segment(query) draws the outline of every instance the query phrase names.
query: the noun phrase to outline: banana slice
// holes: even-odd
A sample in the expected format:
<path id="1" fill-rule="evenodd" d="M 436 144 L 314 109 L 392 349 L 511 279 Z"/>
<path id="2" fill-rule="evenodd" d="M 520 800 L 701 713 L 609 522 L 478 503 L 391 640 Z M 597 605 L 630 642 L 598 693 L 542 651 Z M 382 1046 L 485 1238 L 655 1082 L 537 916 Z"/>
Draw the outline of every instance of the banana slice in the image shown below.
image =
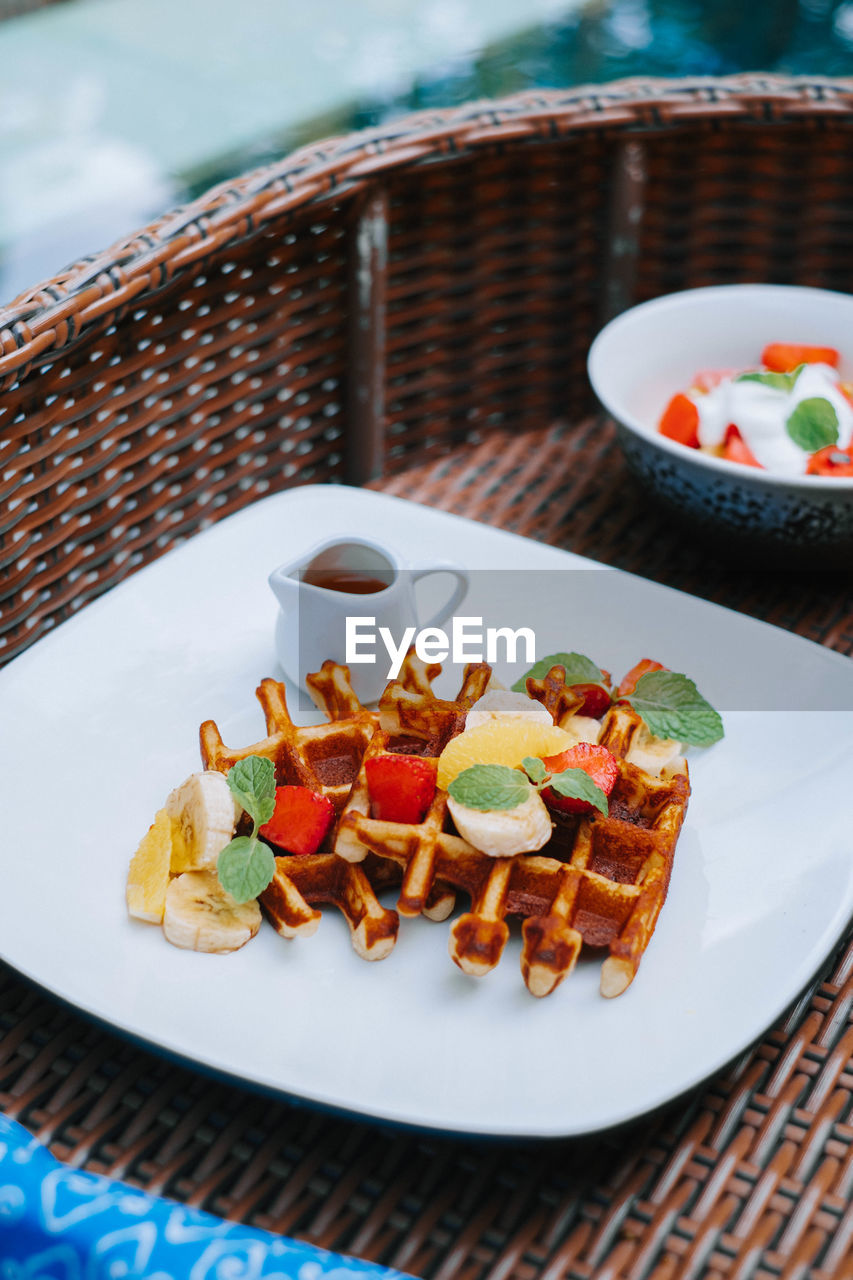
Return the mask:
<path id="1" fill-rule="evenodd" d="M 540 849 L 551 838 L 552 826 L 550 815 L 538 792 L 531 788 L 530 796 L 521 804 L 509 810 L 477 810 L 464 805 L 448 797 L 448 807 L 460 835 L 476 848 L 491 857 L 507 857 Z"/>
<path id="2" fill-rule="evenodd" d="M 571 715 L 560 726 L 575 738 L 575 745 L 582 742 L 594 744 L 598 743 L 602 729 L 602 723 L 597 719 L 581 715 Z"/>
<path id="3" fill-rule="evenodd" d="M 172 822 L 172 854 L 170 871 L 174 874 L 190 870 L 215 868 L 218 855 L 231 840 L 241 811 L 229 788 L 224 774 L 212 770 L 192 775 L 168 796 L 165 808 Z"/>
<path id="4" fill-rule="evenodd" d="M 548 725 L 553 723 L 552 717 L 542 703 L 530 698 L 525 694 L 502 689 L 488 688 L 482 697 L 474 703 L 466 718 L 465 725 L 466 730 L 496 719 L 527 719 Z"/>
<path id="5" fill-rule="evenodd" d="M 666 767 L 672 764 L 682 754 L 682 744 L 676 740 L 658 738 L 651 734 L 645 725 L 642 725 L 634 737 L 627 755 L 626 760 L 653 776 L 658 777 Z"/>
<path id="6" fill-rule="evenodd" d="M 255 936 L 261 924 L 261 910 L 256 900 L 240 904 L 224 891 L 214 870 L 187 871 L 172 880 L 166 893 L 163 927 L 166 938 L 177 947 L 211 953 L 228 953 L 238 949 Z"/>

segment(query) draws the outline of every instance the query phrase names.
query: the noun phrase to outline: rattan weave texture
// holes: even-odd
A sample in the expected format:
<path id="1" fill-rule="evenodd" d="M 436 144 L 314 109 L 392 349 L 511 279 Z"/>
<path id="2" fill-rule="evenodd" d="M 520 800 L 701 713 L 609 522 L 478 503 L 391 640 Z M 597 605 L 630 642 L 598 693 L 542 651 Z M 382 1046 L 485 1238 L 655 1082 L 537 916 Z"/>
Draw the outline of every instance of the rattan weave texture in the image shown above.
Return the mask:
<path id="1" fill-rule="evenodd" d="M 850 288 L 853 283 L 853 82 L 750 76 L 721 80 L 638 82 L 539 94 L 417 115 L 376 130 L 323 143 L 218 188 L 104 253 L 83 261 L 0 312 L 0 658 L 10 657 L 75 609 L 187 534 L 266 492 L 307 480 L 368 479 L 492 430 L 514 433 L 591 411 L 583 364 L 589 343 L 602 319 L 634 298 L 714 281 L 762 278 Z"/>
<path id="2" fill-rule="evenodd" d="M 485 520 L 713 597 L 853 654 L 853 594 L 843 578 L 715 572 L 706 552 L 652 510 L 626 474 L 608 426 L 593 411 L 583 372 L 586 347 L 601 320 L 627 302 L 675 287 L 756 278 L 853 288 L 853 84 L 743 76 L 724 81 L 630 83 L 520 98 L 409 118 L 384 129 L 316 146 L 222 188 L 0 311 L 0 637 L 4 659 L 181 538 L 267 492 L 309 480 L 373 480 L 383 489 Z M 849 939 L 797 1007 L 730 1071 L 659 1116 L 595 1141 L 507 1147 L 390 1132 L 256 1097 L 165 1062 L 91 1025 L 0 968 L 0 1105 L 50 1142 L 58 1155 L 224 1213 L 434 1277 L 570 1280 L 831 1280 L 853 1276 L 853 939 Z"/>
<path id="3" fill-rule="evenodd" d="M 6 969 L 0 967 L 0 1108 L 29 1125 L 64 1158 L 235 1218 L 395 1265 L 425 1277 L 503 1280 L 647 1280 L 686 1276 L 712 1280 L 766 1280 L 780 1276 L 827 1280 L 850 1276 L 853 1265 L 853 937 L 797 1006 L 727 1073 L 662 1115 L 596 1141 L 504 1147 L 408 1135 L 323 1116 L 209 1081 L 124 1043 L 35 992 Z M 521 435 L 498 451 L 491 440 L 406 471 L 376 487 L 598 555 L 619 543 L 624 565 L 700 589 L 708 586 L 664 519 L 650 515 L 616 455 L 609 427 L 594 418 L 577 431 L 558 426 Z M 728 573 L 718 583 L 742 590 L 741 599 L 719 589 L 725 600 L 853 653 L 853 603 L 836 581 L 764 580 Z M 566 453 L 575 461 L 566 487 Z"/>
<path id="4" fill-rule="evenodd" d="M 851 939 L 795 1009 L 725 1075 L 657 1118 L 596 1141 L 508 1147 L 405 1135 L 319 1115 L 218 1085 L 127 1045 L 32 991 L 6 970 L 0 992 L 0 1105 L 37 1131 L 61 1156 L 99 1171 L 117 1174 L 215 1211 L 403 1267 L 423 1276 L 654 1280 L 669 1276 L 843 1278 L 853 1263 L 853 1114 L 853 946 Z M 595 553 L 615 538 L 632 551 L 623 560 L 667 578 L 689 574 L 689 557 L 674 555 L 670 528 L 643 511 L 642 499 L 617 459 L 607 427 L 594 419 L 579 431 L 555 428 L 528 433 L 497 452 L 490 442 L 411 469 L 377 487 Z M 752 610 L 853 651 L 853 608 L 819 583 L 796 597 L 780 578 L 760 598 L 748 575 L 738 576 Z M 555 478 L 568 449 L 575 459 L 570 487 L 561 493 Z M 630 535 L 646 519 L 639 544 Z"/>

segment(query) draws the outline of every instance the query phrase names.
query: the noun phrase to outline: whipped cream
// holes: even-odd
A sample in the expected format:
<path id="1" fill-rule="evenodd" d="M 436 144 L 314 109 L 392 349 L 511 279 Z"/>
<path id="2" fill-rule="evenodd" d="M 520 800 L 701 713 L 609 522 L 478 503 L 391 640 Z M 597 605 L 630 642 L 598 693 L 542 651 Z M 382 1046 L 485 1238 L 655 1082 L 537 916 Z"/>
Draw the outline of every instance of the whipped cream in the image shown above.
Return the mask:
<path id="1" fill-rule="evenodd" d="M 780 475 L 797 476 L 805 474 L 810 455 L 796 444 L 787 433 L 785 422 L 801 401 L 818 397 L 828 400 L 837 412 L 839 427 L 838 448 L 848 450 L 853 439 L 853 408 L 841 392 L 839 372 L 827 364 L 807 364 L 802 369 L 791 391 L 772 387 L 753 381 L 737 381 L 737 376 L 725 380 L 707 393 L 690 392 L 699 414 L 698 436 L 701 447 L 722 445 L 728 424 L 734 424 L 757 461 L 768 470 Z"/>

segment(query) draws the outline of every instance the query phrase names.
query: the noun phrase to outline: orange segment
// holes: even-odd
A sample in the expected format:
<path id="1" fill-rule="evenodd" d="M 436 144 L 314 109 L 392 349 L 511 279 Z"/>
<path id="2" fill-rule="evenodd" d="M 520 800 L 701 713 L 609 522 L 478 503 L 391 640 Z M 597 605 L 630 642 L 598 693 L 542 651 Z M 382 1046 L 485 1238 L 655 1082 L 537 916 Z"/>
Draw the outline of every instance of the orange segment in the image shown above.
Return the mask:
<path id="1" fill-rule="evenodd" d="M 560 728 L 517 717 L 494 719 L 465 731 L 450 741 L 438 759 L 437 786 L 445 790 L 460 772 L 476 764 L 502 764 L 517 768 L 526 756 L 539 757 L 556 754 L 576 744 L 576 737 Z"/>
<path id="2" fill-rule="evenodd" d="M 131 916 L 154 923 L 162 922 L 165 906 L 166 892 L 169 880 L 169 870 L 172 847 L 172 823 L 165 810 L 160 810 L 133 857 L 129 867 L 126 891 L 127 907 Z"/>

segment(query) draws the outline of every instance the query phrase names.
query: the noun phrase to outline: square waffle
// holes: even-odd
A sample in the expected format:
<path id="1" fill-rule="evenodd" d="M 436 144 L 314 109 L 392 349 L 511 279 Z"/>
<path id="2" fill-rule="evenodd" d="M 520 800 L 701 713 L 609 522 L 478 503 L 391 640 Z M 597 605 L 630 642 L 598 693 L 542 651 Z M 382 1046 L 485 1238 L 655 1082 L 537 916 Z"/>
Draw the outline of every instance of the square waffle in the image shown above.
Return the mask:
<path id="1" fill-rule="evenodd" d="M 509 936 L 508 916 L 522 919 L 522 973 L 528 989 L 537 996 L 549 995 L 572 969 L 583 944 L 609 950 L 601 971 L 601 991 L 606 997 L 621 994 L 633 980 L 667 894 L 675 848 L 690 793 L 687 763 L 678 756 L 657 779 L 627 759 L 643 721 L 626 703 L 612 706 L 603 719 L 600 741 L 618 759 L 619 773 L 607 814 L 556 815 L 553 837 L 540 853 L 492 859 L 455 833 L 444 792 L 438 790 L 421 823 L 393 823 L 371 816 L 364 761 L 385 752 L 437 757 L 448 740 L 463 729 L 468 710 L 485 691 L 491 671 L 484 663 L 467 667 L 458 698 L 447 702 L 435 696 L 431 683 L 440 668 L 421 663 L 410 653 L 397 680 L 387 687 L 376 713 L 363 708 L 350 687 L 348 669 L 329 662 L 308 682 L 314 697 L 329 718 L 325 725 L 296 727 L 288 715 L 283 685 L 265 679 L 256 693 L 266 715 L 268 738 L 240 751 L 227 750 L 213 721 L 204 723 L 200 735 L 204 767 L 224 770 L 253 753 L 273 759 L 277 780 L 309 786 L 331 799 L 339 816 L 326 845 L 316 856 L 277 856 L 276 874 L 260 901 L 276 929 L 287 937 L 314 933 L 321 917 L 316 905 L 334 904 L 347 918 L 355 950 L 365 959 L 381 959 L 393 949 L 399 922 L 397 913 L 383 908 L 375 893 L 392 884 L 400 884 L 398 910 L 403 917 L 424 914 L 441 921 L 452 912 L 457 889 L 469 895 L 472 907 L 451 926 L 448 950 L 462 971 L 479 977 L 497 966 Z M 542 681 L 528 680 L 528 693 L 546 705 L 555 720 L 566 721 L 578 704 L 556 667 Z"/>
<path id="2" fill-rule="evenodd" d="M 445 742 L 464 726 L 465 713 L 485 688 L 491 670 L 486 666 L 467 673 L 460 700 L 446 701 L 436 698 L 430 684 L 442 668 L 421 662 L 411 651 L 404 659 L 398 679 L 387 688 L 385 703 L 397 727 L 393 735 L 379 727 L 379 713 L 364 708 L 351 687 L 349 668 L 326 660 L 319 672 L 306 677 L 313 700 L 327 714 L 326 724 L 297 726 L 290 717 L 284 685 L 267 677 L 255 691 L 264 713 L 267 737 L 238 751 L 226 747 L 215 721 L 206 721 L 199 730 L 203 767 L 226 773 L 237 761 L 257 754 L 273 761 L 277 785 L 304 785 L 331 800 L 338 815 L 354 793 L 367 795 L 362 762 L 369 749 L 375 754 L 393 741 L 397 748 L 438 755 Z M 391 861 L 366 856 L 367 849 L 359 845 L 357 859 L 336 856 L 337 824 L 323 849 L 315 856 L 277 855 L 274 878 L 261 897 L 262 907 L 278 932 L 287 938 L 314 934 L 322 917 L 316 906 L 333 905 L 339 909 L 348 923 L 354 948 L 363 959 L 382 959 L 395 945 L 399 923 L 398 914 L 383 908 L 374 891 L 400 882 L 400 871 Z M 452 911 L 456 895 L 445 886 L 433 885 L 421 906 L 433 919 L 445 919 Z"/>
<path id="3" fill-rule="evenodd" d="M 378 720 L 377 714 L 364 707 L 353 692 L 347 667 L 326 660 L 319 672 L 306 677 L 313 700 L 327 715 L 326 723 L 310 726 L 297 726 L 290 717 L 284 684 L 269 678 L 264 678 L 255 693 L 265 716 L 267 737 L 247 747 L 236 751 L 226 747 L 215 721 L 209 720 L 201 725 L 199 735 L 203 768 L 227 773 L 238 761 L 254 755 L 272 760 L 278 785 L 292 784 L 306 786 L 330 800 L 338 814 L 343 808 Z"/>
<path id="4" fill-rule="evenodd" d="M 399 923 L 398 913 L 382 908 L 374 891 L 400 882 L 401 873 L 395 862 L 373 856 L 338 821 L 329 840 L 330 853 L 318 855 L 313 859 L 293 855 L 277 857 L 274 879 L 261 897 L 262 907 L 278 932 L 287 937 L 314 933 L 321 915 L 312 907 L 331 903 L 342 911 L 350 928 L 354 949 L 365 959 L 383 959 L 395 945 Z M 398 679 L 387 686 L 380 704 L 377 720 L 342 812 L 370 810 L 364 761 L 391 751 L 437 757 L 448 740 L 463 729 L 468 709 L 483 694 L 491 673 L 485 664 L 467 667 L 458 697 L 451 701 L 436 698 L 431 682 L 441 671 L 439 664 L 425 664 L 411 651 L 405 656 Z M 327 709 L 337 705 L 352 715 L 351 700 L 340 692 L 349 686 L 349 671 L 327 662 L 325 686 L 318 688 L 315 676 L 307 679 L 316 701 Z M 409 915 L 422 913 L 437 921 L 446 919 L 455 906 L 455 891 L 440 881 L 432 882 Z M 339 692 L 333 704 L 322 690 L 331 684 Z M 446 795 L 440 801 L 442 818 L 446 807 Z"/>
<path id="5" fill-rule="evenodd" d="M 320 924 L 321 912 L 315 909 L 317 905 L 333 905 L 341 912 L 349 926 L 352 944 L 358 955 L 367 960 L 382 960 L 393 948 L 398 935 L 399 919 L 397 912 L 383 907 L 376 896 L 375 890 L 400 881 L 397 869 L 386 861 L 370 858 L 359 864 L 348 863 L 332 853 L 277 856 L 274 877 L 260 899 L 265 913 L 279 934 L 287 938 L 311 936 Z"/>
<path id="6" fill-rule="evenodd" d="M 556 816 L 553 837 L 539 854 L 492 859 L 455 834 L 447 809 L 446 793 L 439 792 L 421 824 L 394 823 L 372 818 L 366 806 L 349 803 L 342 814 L 336 838 L 351 854 L 361 848 L 397 863 L 403 876 L 398 909 L 404 916 L 418 913 L 437 883 L 467 892 L 473 905 L 450 927 L 450 956 L 466 972 L 480 977 L 498 964 L 509 935 L 506 916 L 522 917 L 522 973 L 529 990 L 540 997 L 551 993 L 573 967 L 583 944 L 610 950 L 601 970 L 601 992 L 608 997 L 621 994 L 633 980 L 668 891 L 676 841 L 685 815 L 690 789 L 686 762 L 680 756 L 656 779 L 626 759 L 643 722 L 630 705 L 617 704 L 604 717 L 600 742 L 618 759 L 619 777 L 610 798 L 609 815 Z M 555 668 L 537 688 L 545 705 L 566 706 L 559 687 L 561 674 Z"/>
<path id="7" fill-rule="evenodd" d="M 411 653 L 405 660 L 400 679 L 386 687 L 379 704 L 378 721 L 334 834 L 332 849 L 342 858 L 352 862 L 362 861 L 369 849 L 360 840 L 349 817 L 357 815 L 369 816 L 371 811 L 366 765 L 369 760 L 385 755 L 402 753 L 437 759 L 449 740 L 463 730 L 468 711 L 485 692 L 492 670 L 486 663 L 470 664 L 465 668 L 462 684 L 455 700 L 446 701 L 436 697 L 431 682 L 441 669 L 438 665 L 426 668 Z M 415 873 L 423 883 L 428 855 L 424 852 L 416 871 L 404 873 L 404 886 L 397 906 L 402 915 L 414 916 L 423 912 L 438 920 L 446 918 L 454 908 L 455 896 L 452 891 L 445 891 L 436 899 L 434 880 L 425 886 L 422 894 L 414 886 Z M 424 850 L 433 846 L 427 833 L 440 832 L 447 823 L 447 794 L 438 789 L 422 824 Z"/>

